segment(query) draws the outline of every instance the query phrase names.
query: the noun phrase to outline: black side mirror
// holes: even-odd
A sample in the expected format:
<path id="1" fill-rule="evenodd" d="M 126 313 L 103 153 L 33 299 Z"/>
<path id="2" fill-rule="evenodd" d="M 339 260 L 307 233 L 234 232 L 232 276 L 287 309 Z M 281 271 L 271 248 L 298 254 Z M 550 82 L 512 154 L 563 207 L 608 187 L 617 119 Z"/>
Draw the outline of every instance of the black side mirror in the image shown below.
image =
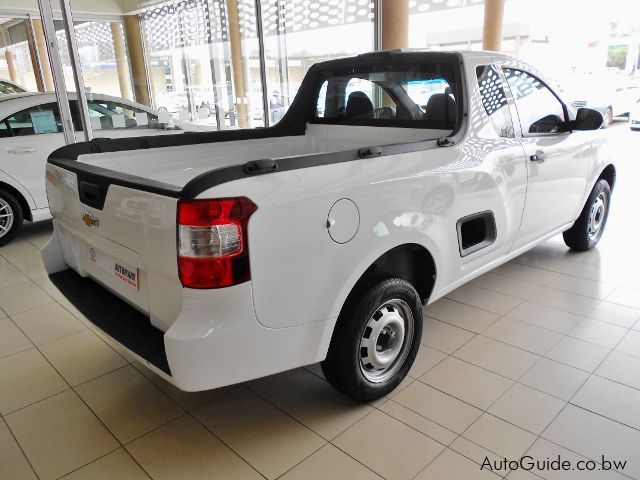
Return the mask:
<path id="1" fill-rule="evenodd" d="M 532 134 L 549 133 L 557 133 L 563 130 L 566 125 L 562 117 L 554 114 L 550 114 L 536 121 L 531 124 L 528 133 Z"/>
<path id="2" fill-rule="evenodd" d="M 571 130 L 596 130 L 602 127 L 604 120 L 603 115 L 599 111 L 587 108 L 579 108 L 577 111 L 575 120 L 571 121 Z"/>

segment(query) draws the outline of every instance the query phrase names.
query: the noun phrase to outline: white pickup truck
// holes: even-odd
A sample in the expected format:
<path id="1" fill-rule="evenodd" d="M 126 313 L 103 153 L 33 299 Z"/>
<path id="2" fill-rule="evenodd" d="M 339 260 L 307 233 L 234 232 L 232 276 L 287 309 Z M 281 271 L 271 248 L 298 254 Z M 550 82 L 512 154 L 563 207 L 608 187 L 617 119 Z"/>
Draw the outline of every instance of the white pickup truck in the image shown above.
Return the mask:
<path id="1" fill-rule="evenodd" d="M 95 325 L 151 369 L 183 390 L 196 391 L 237 383 L 320 361 L 327 380 L 345 394 L 366 402 L 386 394 L 398 385 L 413 363 L 423 335 L 422 306 L 561 232 L 571 249 L 592 249 L 603 234 L 615 178 L 610 150 L 600 130 L 602 114 L 584 108 L 574 113 L 532 67 L 507 56 L 486 52 L 384 51 L 316 64 L 308 72 L 296 98 L 282 120 L 271 128 L 94 141 L 66 146 L 50 155 L 47 168 L 47 192 L 56 230 L 42 253 L 52 283 Z"/>

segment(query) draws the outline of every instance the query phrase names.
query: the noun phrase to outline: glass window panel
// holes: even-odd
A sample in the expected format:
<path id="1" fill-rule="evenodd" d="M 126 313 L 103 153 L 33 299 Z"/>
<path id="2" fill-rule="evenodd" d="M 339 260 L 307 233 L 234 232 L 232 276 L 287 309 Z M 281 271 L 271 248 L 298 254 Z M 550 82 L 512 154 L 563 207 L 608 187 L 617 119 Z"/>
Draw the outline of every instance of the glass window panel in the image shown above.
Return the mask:
<path id="1" fill-rule="evenodd" d="M 262 4 L 266 63 L 267 93 L 269 100 L 269 115 L 271 124 L 277 123 L 289 107 L 299 88 L 304 77 L 310 66 L 317 62 L 359 54 L 373 50 L 373 3 L 369 0 L 350 0 L 346 1 L 324 0 L 273 0 Z"/>
<path id="2" fill-rule="evenodd" d="M 320 89 L 316 112 L 317 117 L 329 123 L 370 124 L 393 126 L 414 126 L 414 128 L 430 128 L 448 130 L 455 128 L 457 112 L 454 90 L 454 68 L 432 64 L 413 65 L 393 66 L 383 72 L 374 72 L 363 69 L 355 73 L 334 74 L 327 72 L 329 76 Z"/>
<path id="3" fill-rule="evenodd" d="M 486 113 L 492 126 L 498 135 L 502 137 L 514 137 L 514 133 L 512 121 L 505 92 L 501 80 L 495 67 L 491 65 L 485 66 L 478 66 L 476 70 L 481 99 Z"/>
<path id="4" fill-rule="evenodd" d="M 154 106 L 159 110 L 168 112 L 175 118 L 198 124 L 199 128 L 216 129 L 219 121 L 221 128 L 229 128 L 238 126 L 235 104 L 236 98 L 232 82 L 232 75 L 227 2 L 210 0 L 162 1 L 139 15 L 145 40 L 147 61 L 151 77 L 151 88 Z"/>
<path id="5" fill-rule="evenodd" d="M 528 73 L 514 69 L 505 68 L 503 69 L 515 101 L 523 134 L 556 133 L 562 130 L 565 122 L 565 115 L 563 105 L 555 96 L 539 79 Z"/>
<path id="6" fill-rule="evenodd" d="M 50 103 L 26 109 L 11 115 L 6 120 L 14 136 L 25 136 L 39 134 L 57 133 L 62 132 L 62 125 L 57 104 Z"/>

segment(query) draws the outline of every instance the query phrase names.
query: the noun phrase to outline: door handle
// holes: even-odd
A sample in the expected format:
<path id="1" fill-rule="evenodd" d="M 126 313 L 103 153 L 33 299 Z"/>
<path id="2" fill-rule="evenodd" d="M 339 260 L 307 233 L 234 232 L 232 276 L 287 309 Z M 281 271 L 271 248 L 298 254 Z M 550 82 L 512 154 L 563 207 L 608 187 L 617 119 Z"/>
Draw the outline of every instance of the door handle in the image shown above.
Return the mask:
<path id="1" fill-rule="evenodd" d="M 9 153 L 14 154 L 22 154 L 33 153 L 37 152 L 37 148 L 31 148 L 25 147 L 27 148 L 8 148 L 5 150 Z"/>
<path id="2" fill-rule="evenodd" d="M 535 153 L 530 156 L 530 160 L 533 162 L 537 162 L 541 163 L 545 161 L 546 157 L 546 154 L 541 150 L 537 150 Z"/>

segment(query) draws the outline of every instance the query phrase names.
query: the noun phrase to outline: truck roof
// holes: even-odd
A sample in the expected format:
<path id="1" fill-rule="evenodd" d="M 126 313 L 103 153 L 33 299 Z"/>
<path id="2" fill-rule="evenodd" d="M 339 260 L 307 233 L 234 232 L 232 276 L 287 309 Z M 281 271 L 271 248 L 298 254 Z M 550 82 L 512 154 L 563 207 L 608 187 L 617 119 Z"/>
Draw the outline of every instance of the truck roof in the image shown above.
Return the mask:
<path id="1" fill-rule="evenodd" d="M 492 61 L 495 59 L 508 59 L 513 57 L 502 53 L 489 51 L 447 50 L 437 51 L 424 48 L 412 49 L 396 49 L 366 52 L 355 56 L 338 58 L 317 63 L 312 66 L 310 70 L 320 70 L 338 68 L 347 68 L 358 65 L 365 64 L 373 64 L 380 63 L 387 64 L 394 61 L 405 62 L 419 61 L 426 60 L 434 62 L 455 63 L 459 62 L 461 58 L 465 60 L 471 60 Z"/>
<path id="2" fill-rule="evenodd" d="M 406 53 L 421 53 L 421 52 L 438 55 L 439 54 L 447 55 L 454 54 L 459 54 L 466 58 L 473 58 L 490 56 L 500 58 L 513 58 L 509 55 L 499 52 L 484 50 L 435 50 L 424 48 L 404 48 L 402 49 L 393 49 L 369 52 L 357 55 L 359 57 L 378 54 L 382 52 L 386 52 L 399 54 Z"/>

